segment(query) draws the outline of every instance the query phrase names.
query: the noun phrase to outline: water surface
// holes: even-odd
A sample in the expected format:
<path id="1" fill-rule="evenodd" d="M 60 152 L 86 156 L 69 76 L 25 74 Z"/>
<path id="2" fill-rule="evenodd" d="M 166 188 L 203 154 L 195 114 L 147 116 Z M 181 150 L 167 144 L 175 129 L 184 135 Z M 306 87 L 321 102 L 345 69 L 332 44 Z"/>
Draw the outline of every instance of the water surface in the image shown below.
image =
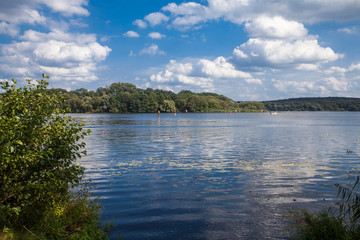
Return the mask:
<path id="1" fill-rule="evenodd" d="M 124 239 L 285 239 L 289 237 L 286 229 L 288 220 L 283 216 L 290 210 L 304 208 L 318 209 L 335 204 L 337 190 L 333 184 L 346 181 L 349 171 L 360 169 L 358 153 L 360 149 L 360 113 L 326 112 L 287 112 L 274 115 L 262 113 L 202 114 L 161 114 L 160 118 L 155 114 L 81 114 L 72 116 L 85 122 L 92 132 L 86 139 L 88 155 L 80 161 L 87 169 L 87 177 L 91 178 L 96 185 L 95 194 L 101 197 L 101 202 L 104 207 L 103 219 L 112 219 Z M 347 154 L 349 148 L 353 153 Z"/>

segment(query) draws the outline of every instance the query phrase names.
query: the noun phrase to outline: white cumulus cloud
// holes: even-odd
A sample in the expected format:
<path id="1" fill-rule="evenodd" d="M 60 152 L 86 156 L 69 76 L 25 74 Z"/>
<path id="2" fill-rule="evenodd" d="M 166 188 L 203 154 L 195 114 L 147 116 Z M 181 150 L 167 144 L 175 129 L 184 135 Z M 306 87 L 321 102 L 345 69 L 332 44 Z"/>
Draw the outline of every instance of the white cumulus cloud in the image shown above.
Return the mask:
<path id="1" fill-rule="evenodd" d="M 280 16 L 270 17 L 265 16 L 261 16 L 256 18 L 252 21 L 247 22 L 245 25 L 246 30 L 248 31 L 251 37 L 273 38 L 282 39 L 297 39 L 305 37 L 307 34 L 307 30 L 304 25 L 295 21 L 291 21 L 287 20 Z"/>
<path id="2" fill-rule="evenodd" d="M 139 38 L 140 36 L 137 32 L 133 31 L 128 31 L 122 35 L 124 35 L 124 36 L 132 38 Z"/>
<path id="3" fill-rule="evenodd" d="M 1 22 L 0 23 L 0 34 L 3 34 L 8 35 L 12 37 L 14 37 L 18 34 L 20 30 L 18 26 L 14 24 L 7 23 L 3 21 Z"/>
<path id="4" fill-rule="evenodd" d="M 165 35 L 158 32 L 152 32 L 148 34 L 149 37 L 153 39 L 161 39 L 167 37 Z"/>
<path id="5" fill-rule="evenodd" d="M 145 48 L 140 51 L 140 55 L 165 55 L 165 52 L 160 49 L 159 50 L 159 46 L 155 44 L 153 44 L 147 48 Z"/>
<path id="6" fill-rule="evenodd" d="M 146 28 L 147 27 L 147 23 L 144 21 L 140 19 L 138 19 L 134 21 L 133 24 L 141 28 Z"/>
<path id="7" fill-rule="evenodd" d="M 349 68 L 350 71 L 356 70 L 360 70 L 360 63 L 356 64 L 351 64 Z"/>
<path id="8" fill-rule="evenodd" d="M 164 70 L 150 76 L 151 81 L 162 85 L 166 84 L 177 87 L 179 89 L 186 89 L 189 87 L 195 88 L 199 91 L 213 91 L 216 87 L 214 82 L 225 82 L 231 79 L 231 81 L 245 82 L 249 84 L 262 84 L 262 80 L 254 78 L 251 74 L 237 70 L 235 68 L 232 64 L 223 57 L 219 57 L 213 60 L 205 59 L 189 59 L 182 62 L 171 60 L 166 66 Z"/>
<path id="9" fill-rule="evenodd" d="M 88 5 L 88 0 L 58 0 L 54 1 L 42 0 L 38 0 L 38 2 L 46 5 L 54 11 L 59 12 L 65 16 L 80 15 L 84 16 L 88 16 L 89 14 L 88 10 L 83 7 Z"/>
<path id="10" fill-rule="evenodd" d="M 319 36 L 311 35 L 306 27 L 309 24 L 326 21 L 335 21 L 341 22 L 360 19 L 360 2 L 355 0 L 318 0 L 290 1 L 266 0 L 208 0 L 194 2 L 170 3 L 160 9 L 167 17 L 167 27 L 173 27 L 181 30 L 196 29 L 216 21 L 228 21 L 243 26 L 249 38 L 235 47 L 230 57 L 216 57 L 212 59 L 182 60 L 171 62 L 161 71 L 151 76 L 151 81 L 163 84 L 168 83 L 170 87 L 181 86 L 194 85 L 198 90 L 211 86 L 221 89 L 225 89 L 224 84 L 234 85 L 247 91 L 257 91 L 259 97 L 263 91 L 277 91 L 285 95 L 300 96 L 304 94 L 315 96 L 341 90 L 349 90 L 351 85 L 355 86 L 358 82 L 350 83 L 359 68 L 358 64 L 354 64 L 348 68 L 330 66 L 346 56 L 329 45 Z M 355 35 L 358 31 L 357 27 L 347 27 L 337 31 Z M 191 65 L 186 68 L 189 72 L 181 73 L 171 69 L 180 68 L 186 63 Z"/>
<path id="11" fill-rule="evenodd" d="M 272 40 L 257 38 L 252 38 L 234 50 L 234 55 L 239 57 L 239 50 L 249 57 L 247 61 L 251 62 L 251 64 L 268 64 L 273 66 L 276 65 L 293 64 L 312 63 L 332 61 L 337 60 L 341 55 L 337 54 L 329 47 L 324 48 L 319 45 L 316 39 L 310 39 L 290 41 L 278 40 L 280 39 Z"/>
<path id="12" fill-rule="evenodd" d="M 245 27 L 252 37 L 246 42 L 237 47 L 233 51 L 233 59 L 238 65 L 243 64 L 250 66 L 271 67 L 275 68 L 284 67 L 294 67 L 300 70 L 316 70 L 319 64 L 337 60 L 343 56 L 334 52 L 331 48 L 320 46 L 315 36 L 307 35 L 307 29 L 301 24 L 297 22 L 287 20 L 281 17 L 276 16 L 272 18 L 262 16 L 246 23 Z"/>
<path id="13" fill-rule="evenodd" d="M 291 19 L 298 22 L 304 22 L 311 23 L 325 21 L 340 21 L 357 20 L 360 18 L 359 14 L 360 10 L 360 2 L 356 0 L 345 0 L 341 1 L 337 0 L 307 0 L 301 1 L 291 0 L 287 1 L 269 0 L 258 0 L 254 1 L 246 0 L 207 0 L 207 5 L 193 2 L 185 2 L 178 4 L 174 3 L 170 3 L 161 9 L 164 13 L 169 13 L 169 21 L 173 26 L 186 29 L 199 24 L 214 20 L 222 19 L 237 24 L 242 24 L 259 16 L 266 16 L 271 17 L 278 16 L 282 16 L 286 19 Z"/>
<path id="14" fill-rule="evenodd" d="M 343 81 L 338 79 L 334 77 L 329 77 L 324 80 L 328 87 L 335 91 L 347 91 L 349 86 L 348 82 L 347 81 Z"/>
<path id="15" fill-rule="evenodd" d="M 288 92 L 296 92 L 305 93 L 311 91 L 316 87 L 316 83 L 312 82 L 308 82 L 290 81 L 285 81 L 275 80 L 274 82 L 274 86 L 278 91 L 287 93 Z"/>
<path id="16" fill-rule="evenodd" d="M 166 23 L 169 19 L 166 15 L 160 12 L 154 12 L 156 13 L 151 13 L 146 16 L 145 17 L 144 19 L 149 22 L 150 25 L 153 26 L 158 25 L 162 23 Z"/>
<path id="17" fill-rule="evenodd" d="M 161 9 L 166 12 L 170 12 L 174 17 L 172 24 L 176 26 L 181 28 L 185 28 L 193 26 L 199 23 L 201 23 L 213 18 L 215 18 L 214 17 L 211 12 L 208 8 L 200 4 L 192 2 L 186 2 L 179 5 L 178 5 L 174 3 L 170 3 L 166 6 Z"/>
<path id="18" fill-rule="evenodd" d="M 36 77 L 45 72 L 48 75 L 54 76 L 51 80 L 74 81 L 91 81 L 97 79 L 95 72 L 97 69 L 96 64 L 106 58 L 111 50 L 108 46 L 103 46 L 96 42 L 96 37 L 91 34 L 75 34 L 60 32 L 51 32 L 47 34 L 30 30 L 21 35 L 22 41 L 14 42 L 10 44 L 6 44 L 1 46 L 0 70 L 4 73 L 10 75 L 25 77 Z"/>
<path id="19" fill-rule="evenodd" d="M 330 75 L 334 74 L 338 74 L 344 76 L 345 76 L 345 74 L 348 70 L 348 69 L 340 67 L 334 66 L 331 67 L 323 72 Z"/>
<path id="20" fill-rule="evenodd" d="M 86 7 L 88 6 L 88 0 L 58 0 L 54 1 L 40 0 L 14 0 L 10 1 L 0 1 L 0 34 L 6 34 L 14 38 L 11 42 L 0 45 L 0 71 L 3 77 L 23 79 L 28 78 L 39 78 L 43 72 L 50 76 L 54 84 L 61 82 L 61 87 L 67 87 L 79 81 L 86 82 L 97 80 L 98 78 L 96 74 L 100 62 L 106 59 L 111 51 L 109 47 L 103 46 L 97 42 L 97 38 L 95 34 L 71 32 L 69 30 L 71 26 L 82 27 L 87 27 L 82 18 L 90 14 Z M 42 32 L 33 29 L 47 29 Z"/>
<path id="21" fill-rule="evenodd" d="M 0 20 L 7 23 L 16 24 L 16 25 L 25 23 L 34 25 L 35 24 L 40 24 L 45 25 L 47 18 L 39 12 L 43 5 L 47 6 L 51 11 L 60 13 L 66 17 L 70 17 L 75 15 L 84 16 L 88 16 L 89 14 L 88 10 L 84 7 L 88 4 L 88 0 L 59 0 L 55 1 L 39 0 L 16 0 L 12 1 L 0 1 Z"/>
<path id="22" fill-rule="evenodd" d="M 253 77 L 248 73 L 244 72 L 234 69 L 236 68 L 223 57 L 221 56 L 212 61 L 205 59 L 200 59 L 198 63 L 198 64 L 201 70 L 201 72 L 210 77 L 217 78 L 247 78 L 251 79 Z"/>

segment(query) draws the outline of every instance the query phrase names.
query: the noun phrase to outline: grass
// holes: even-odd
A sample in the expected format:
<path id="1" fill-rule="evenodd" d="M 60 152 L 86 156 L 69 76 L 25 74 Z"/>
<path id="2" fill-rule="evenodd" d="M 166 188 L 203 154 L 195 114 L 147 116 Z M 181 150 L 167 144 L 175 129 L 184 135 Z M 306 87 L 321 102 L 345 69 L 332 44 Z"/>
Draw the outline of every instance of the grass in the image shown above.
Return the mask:
<path id="1" fill-rule="evenodd" d="M 360 196 L 359 192 L 360 172 L 356 172 L 355 174 L 351 173 L 349 184 L 345 185 L 335 184 L 338 188 L 338 197 L 342 197 L 339 203 L 339 209 L 334 209 L 322 210 L 318 212 L 310 212 L 306 210 L 292 212 L 290 215 L 293 221 L 291 225 L 292 229 L 294 229 L 292 239 L 307 240 L 353 240 L 360 239 Z"/>
<path id="2" fill-rule="evenodd" d="M 292 239 L 311 240 L 309 239 L 315 240 L 319 239 L 323 240 L 346 239 L 352 239 L 350 233 L 344 225 L 341 218 L 340 218 L 333 212 L 329 210 L 323 210 L 317 213 L 312 213 L 305 210 L 295 212 L 291 215 L 295 221 L 294 222 L 295 233 Z"/>
<path id="3" fill-rule="evenodd" d="M 108 232 L 113 229 L 111 224 L 100 225 L 100 219 L 101 207 L 97 199 L 92 199 L 87 191 L 82 190 L 74 194 L 72 193 L 68 201 L 60 203 L 54 203 L 52 207 L 46 211 L 42 219 L 36 219 L 27 226 L 23 225 L 21 226 L 3 227 L 0 231 L 0 240 L 34 240 L 38 239 L 45 240 L 55 240 L 59 239 L 78 240 L 83 240 L 90 239 L 99 240 L 108 239 Z"/>

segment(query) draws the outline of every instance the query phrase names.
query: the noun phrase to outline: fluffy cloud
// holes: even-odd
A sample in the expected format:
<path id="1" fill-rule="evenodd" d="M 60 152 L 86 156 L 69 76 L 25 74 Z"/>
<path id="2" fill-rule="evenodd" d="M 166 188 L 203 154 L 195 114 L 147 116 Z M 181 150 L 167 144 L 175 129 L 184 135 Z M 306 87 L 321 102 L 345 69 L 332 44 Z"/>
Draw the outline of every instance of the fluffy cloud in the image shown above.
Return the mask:
<path id="1" fill-rule="evenodd" d="M 337 54 L 330 48 L 324 48 L 319 45 L 316 39 L 310 39 L 290 41 L 278 40 L 280 39 L 270 40 L 258 38 L 251 38 L 245 43 L 235 49 L 233 54 L 240 63 L 245 63 L 260 66 L 268 65 L 272 67 L 281 66 L 288 64 L 318 63 L 337 60 L 341 55 Z"/>
<path id="2" fill-rule="evenodd" d="M 75 42 L 65 42 L 53 40 L 48 40 L 50 41 L 38 43 L 38 47 L 34 48 L 33 52 L 33 56 L 40 62 L 71 63 L 85 62 L 100 61 L 105 59 L 109 52 L 109 48 L 102 46 L 96 42 L 92 42 L 85 44 L 79 44 Z"/>
<path id="3" fill-rule="evenodd" d="M 165 83 L 168 85 L 176 86 L 180 89 L 185 86 L 199 87 L 201 89 L 213 89 L 213 80 L 209 78 L 201 76 L 192 76 L 192 72 L 196 71 L 191 63 L 179 63 L 174 60 L 170 60 L 169 65 L 168 63 L 165 70 L 160 72 L 156 74 L 151 75 L 150 80 L 160 85 Z"/>
<path id="4" fill-rule="evenodd" d="M 161 39 L 165 37 L 166 37 L 166 36 L 158 32 L 152 32 L 148 34 L 149 37 L 153 39 Z"/>
<path id="5" fill-rule="evenodd" d="M 45 25 L 46 21 L 46 17 L 40 14 L 38 10 L 44 5 L 48 7 L 52 12 L 58 12 L 67 17 L 75 15 L 84 16 L 88 16 L 89 14 L 88 10 L 83 7 L 87 5 L 87 0 L 59 0 L 55 1 L 37 0 L 14 0 L 12 1 L 0 1 L 0 20 L 8 24 L 14 24 L 16 25 L 25 23 L 34 25 L 35 24 L 40 24 Z M 11 31 L 9 35 L 13 36 L 14 32 Z"/>
<path id="6" fill-rule="evenodd" d="M 323 72 L 330 75 L 334 74 L 338 74 L 344 76 L 345 76 L 345 74 L 348 70 L 346 68 L 336 67 L 338 66 L 333 66 L 328 69 Z"/>
<path id="7" fill-rule="evenodd" d="M 96 72 L 98 69 L 98 63 L 102 61 L 107 57 L 111 50 L 109 47 L 100 45 L 97 41 L 95 34 L 69 33 L 70 23 L 79 27 L 87 27 L 80 18 L 69 18 L 76 16 L 88 16 L 90 12 L 85 8 L 89 0 L 59 0 L 55 1 L 39 0 L 13 0 L 11 1 L 0 1 L 0 34 L 6 34 L 14 38 L 11 43 L 0 45 L 0 71 L 5 78 L 17 78 L 21 79 L 30 78 L 38 78 L 43 73 L 51 76 L 51 80 L 55 82 L 61 81 L 61 87 L 68 86 L 79 81 L 93 81 L 97 79 Z M 58 13 L 62 15 L 60 18 L 54 18 L 43 15 L 48 11 L 52 13 Z M 47 28 L 46 33 L 33 30 L 31 28 L 39 25 L 43 28 Z M 19 37 L 20 29 L 24 30 L 23 34 Z"/>
<path id="8" fill-rule="evenodd" d="M 223 57 L 219 57 L 212 61 L 205 59 L 203 59 L 199 60 L 198 65 L 202 73 L 210 77 L 215 78 L 246 78 L 250 79 L 253 77 L 248 73 L 236 70 L 234 66 L 230 63 Z"/>
<path id="9" fill-rule="evenodd" d="M 319 65 L 315 64 L 311 64 L 301 63 L 303 64 L 298 64 L 296 67 L 297 70 L 311 71 L 315 71 L 319 69 Z"/>
<path id="10" fill-rule="evenodd" d="M 10 24 L 3 21 L 4 22 L 0 22 L 0 34 L 4 34 L 9 35 L 12 37 L 16 37 L 14 36 L 18 35 L 19 31 L 19 27 L 13 24 Z"/>
<path id="11" fill-rule="evenodd" d="M 353 84 L 357 84 L 355 78 L 349 75 L 347 75 L 348 69 L 344 68 L 336 67 L 330 67 L 326 72 L 331 76 L 324 76 L 323 72 L 312 73 L 311 75 L 304 76 L 301 78 L 297 77 L 302 74 L 301 72 L 294 72 L 286 76 L 290 79 L 292 75 L 293 76 L 297 76 L 296 80 L 286 80 L 282 79 L 272 80 L 266 84 L 269 89 L 273 89 L 273 92 L 278 91 L 284 96 L 292 97 L 297 96 L 346 96 L 350 94 L 351 90 Z M 339 76 L 334 76 L 329 72 L 336 72 Z M 356 90 L 352 92 L 356 94 Z"/>
<path id="12" fill-rule="evenodd" d="M 307 30 L 304 25 L 295 21 L 289 21 L 280 16 L 270 17 L 265 16 L 261 16 L 253 20 L 246 23 L 245 26 L 246 29 L 249 33 L 251 37 L 273 38 L 280 39 L 295 39 L 304 38 L 307 34 Z"/>
<path id="13" fill-rule="evenodd" d="M 67 16 L 80 15 L 84 16 L 88 16 L 89 14 L 88 10 L 83 7 L 88 5 L 88 0 L 58 0 L 54 1 L 42 0 L 38 0 L 38 2 L 46 5 L 54 11 L 56 12 L 60 12 L 62 15 Z"/>
<path id="14" fill-rule="evenodd" d="M 178 5 L 174 3 L 170 3 L 166 6 L 162 8 L 163 11 L 170 12 L 174 17 L 174 21 L 173 19 L 172 24 L 178 27 L 182 28 L 186 28 L 206 21 L 211 19 L 215 17 L 208 8 L 200 4 L 192 2 L 186 2 L 188 3 L 183 3 L 179 5 Z"/>
<path id="15" fill-rule="evenodd" d="M 184 2 L 180 4 L 170 3 L 161 9 L 168 17 L 168 26 L 184 30 L 191 28 L 196 28 L 209 21 L 220 20 L 228 21 L 240 25 L 244 24 L 244 29 L 249 35 L 249 39 L 235 47 L 230 58 L 219 57 L 212 60 L 207 59 L 172 61 L 161 71 L 151 76 L 151 81 L 159 84 L 171 86 L 192 86 L 196 89 L 225 89 L 225 85 L 235 86 L 244 90 L 244 94 L 252 92 L 261 93 L 268 91 L 280 92 L 282 95 L 297 96 L 313 94 L 313 96 L 349 90 L 352 78 L 348 75 L 350 71 L 358 71 L 359 66 L 354 64 L 348 68 L 331 67 L 330 62 L 334 62 L 344 57 L 344 55 L 336 52 L 331 48 L 322 44 L 315 35 L 310 35 L 307 29 L 303 23 L 312 23 L 320 21 L 339 21 L 360 19 L 360 15 L 356 14 L 360 9 L 360 2 L 353 0 L 336 1 L 338 0 L 297 1 L 293 0 L 280 2 L 276 0 L 208 0 L 207 4 L 191 2 Z M 338 30 L 347 33 L 355 33 L 356 28 Z"/>
<path id="16" fill-rule="evenodd" d="M 134 38 L 139 38 L 140 36 L 137 32 L 133 31 L 129 31 L 123 34 L 123 35 L 127 37 Z"/>
<path id="17" fill-rule="evenodd" d="M 111 50 L 110 48 L 97 44 L 95 35 L 91 34 L 74 34 L 57 31 L 58 32 L 51 32 L 47 34 L 30 30 L 25 32 L 23 36 L 20 37 L 21 41 L 1 46 L 0 68 L 2 73 L 9 75 L 13 75 L 23 77 L 36 77 L 43 73 L 53 76 L 51 80 L 74 81 L 90 81 L 98 79 L 94 73 L 97 69 L 96 64 L 106 58 Z"/>
<path id="18" fill-rule="evenodd" d="M 141 28 L 146 28 L 147 27 L 147 23 L 144 21 L 140 19 L 138 19 L 134 21 L 133 24 Z"/>
<path id="19" fill-rule="evenodd" d="M 166 15 L 160 12 L 155 12 L 157 13 L 152 13 L 147 15 L 144 19 L 149 22 L 150 25 L 153 26 L 158 25 L 162 23 L 166 23 L 169 19 Z"/>
<path id="20" fill-rule="evenodd" d="M 212 61 L 207 59 L 188 59 L 188 61 L 183 62 L 179 62 L 172 60 L 166 65 L 165 70 L 161 71 L 156 74 L 151 75 L 150 80 L 153 82 L 160 84 L 168 84 L 172 86 L 175 86 L 179 89 L 185 89 L 189 87 L 195 88 L 199 91 L 214 91 L 215 87 L 215 80 L 226 81 L 228 79 L 232 79 L 240 82 L 243 81 L 249 84 L 262 84 L 261 80 L 253 78 L 251 74 L 237 70 L 236 70 L 234 66 L 223 57 L 218 57 Z"/>
<path id="21" fill-rule="evenodd" d="M 147 48 L 145 48 L 140 51 L 140 55 L 165 55 L 165 52 L 159 49 L 158 45 L 154 44 L 153 44 Z"/>
<path id="22" fill-rule="evenodd" d="M 338 78 L 333 77 L 329 77 L 324 80 L 328 87 L 335 91 L 341 91 L 339 92 L 346 91 L 347 91 L 349 86 L 348 82 L 343 80 L 344 81 L 336 79 Z"/>
<path id="23" fill-rule="evenodd" d="M 170 14 L 171 20 L 171 24 L 176 27 L 183 28 L 189 28 L 192 26 L 209 21 L 219 19 L 223 19 L 238 24 L 242 24 L 247 21 L 261 15 L 266 15 L 270 17 L 279 16 L 297 21 L 312 23 L 320 21 L 329 21 L 358 20 L 360 17 L 358 13 L 360 12 L 360 2 L 356 0 L 345 0 L 341 1 L 335 0 L 316 0 L 318 1 L 308 0 L 300 1 L 292 0 L 279 2 L 278 0 L 258 0 L 254 1 L 244 0 L 208 0 L 208 6 L 193 2 L 186 2 L 179 4 L 171 3 L 163 7 L 162 11 Z"/>
<path id="24" fill-rule="evenodd" d="M 238 65 L 242 65 L 266 67 L 267 66 L 275 68 L 282 67 L 294 67 L 298 69 L 309 70 L 316 70 L 319 64 L 339 59 L 343 55 L 335 53 L 330 47 L 323 48 L 319 45 L 315 36 L 307 35 L 307 29 L 300 23 L 293 21 L 289 21 L 281 17 L 276 16 L 272 18 L 262 16 L 246 23 L 245 27 L 252 37 L 245 43 L 237 47 L 233 51 L 233 61 Z"/>
<path id="25" fill-rule="evenodd" d="M 349 70 L 351 71 L 356 70 L 360 70 L 360 63 L 356 64 L 354 64 L 350 65 Z"/>
<path id="26" fill-rule="evenodd" d="M 311 92 L 315 89 L 316 85 L 314 82 L 306 82 L 300 81 L 302 82 L 296 81 L 286 81 L 274 80 L 273 83 L 274 86 L 278 91 L 286 93 L 292 92 L 291 93 L 295 92 L 299 93 L 305 93 L 310 91 Z"/>
<path id="27" fill-rule="evenodd" d="M 20 5 L 19 8 L 13 8 L 0 10 L 0 20 L 5 23 L 14 25 L 18 25 L 23 23 L 32 24 L 32 25 L 36 24 L 40 24 L 44 25 L 46 21 L 46 17 L 40 15 L 40 14 L 37 10 L 29 8 L 29 6 L 24 5 Z"/>

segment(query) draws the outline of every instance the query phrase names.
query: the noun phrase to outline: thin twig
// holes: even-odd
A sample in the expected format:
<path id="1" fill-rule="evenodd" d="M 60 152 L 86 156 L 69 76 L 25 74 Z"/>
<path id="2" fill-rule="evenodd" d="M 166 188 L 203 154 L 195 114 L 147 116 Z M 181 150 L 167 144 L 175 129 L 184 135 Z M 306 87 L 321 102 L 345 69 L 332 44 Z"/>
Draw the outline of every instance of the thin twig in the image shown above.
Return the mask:
<path id="1" fill-rule="evenodd" d="M 23 225 L 23 226 L 25 229 L 26 230 L 38 239 L 40 240 L 42 239 L 33 233 Z"/>

